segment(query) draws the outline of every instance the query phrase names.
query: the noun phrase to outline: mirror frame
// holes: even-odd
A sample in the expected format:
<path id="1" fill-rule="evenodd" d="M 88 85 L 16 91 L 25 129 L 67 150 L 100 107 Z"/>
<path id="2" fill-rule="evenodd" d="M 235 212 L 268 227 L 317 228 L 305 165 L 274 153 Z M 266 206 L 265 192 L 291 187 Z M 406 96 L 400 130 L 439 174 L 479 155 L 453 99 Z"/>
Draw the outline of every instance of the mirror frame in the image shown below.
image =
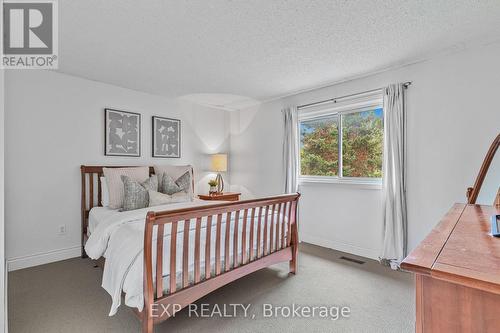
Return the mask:
<path id="1" fill-rule="evenodd" d="M 495 154 L 497 151 L 500 144 L 500 135 L 499 133 L 491 145 L 485 157 L 473 187 L 469 187 L 466 192 L 467 200 L 467 204 L 475 204 L 478 196 L 480 192 L 482 185 Z M 491 204 L 497 205 L 500 204 L 500 191 L 498 191 L 495 201 Z"/>

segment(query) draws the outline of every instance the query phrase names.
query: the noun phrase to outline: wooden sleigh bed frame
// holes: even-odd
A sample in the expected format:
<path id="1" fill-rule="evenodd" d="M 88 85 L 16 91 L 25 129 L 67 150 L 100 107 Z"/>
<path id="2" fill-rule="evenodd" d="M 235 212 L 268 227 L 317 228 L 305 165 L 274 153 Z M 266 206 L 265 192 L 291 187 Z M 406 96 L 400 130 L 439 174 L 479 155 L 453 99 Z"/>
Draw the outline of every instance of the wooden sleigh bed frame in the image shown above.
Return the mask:
<path id="1" fill-rule="evenodd" d="M 143 332 L 152 333 L 156 324 L 168 319 L 181 309 L 219 288 L 249 274 L 277 263 L 289 261 L 289 270 L 293 275 L 297 272 L 298 241 L 297 220 L 297 206 L 300 194 L 296 193 L 264 198 L 158 212 L 149 212 L 145 218 L 144 249 L 144 274 L 143 278 L 144 308 L 141 312 L 134 308 L 134 312 L 142 322 Z M 100 178 L 103 174 L 102 166 L 87 166 L 81 165 L 82 193 L 81 199 L 82 231 L 82 257 L 86 257 L 83 247 L 87 238 L 88 218 L 90 209 L 101 204 L 101 194 Z M 176 274 L 170 274 L 168 293 L 164 292 L 163 279 L 163 246 L 170 246 L 170 257 L 168 261 L 170 272 L 176 272 L 177 231 L 179 222 L 183 224 L 181 288 L 177 288 Z M 222 218 L 225 214 L 228 226 L 233 215 L 236 222 L 243 216 L 242 228 L 238 231 L 238 223 L 234 223 L 234 233 L 232 242 L 233 252 L 229 253 L 231 231 L 229 226 L 222 235 Z M 194 254 L 194 266 L 191 272 L 189 265 L 189 243 L 191 222 L 195 225 Z M 153 239 L 153 232 L 156 227 L 159 234 L 163 233 L 165 224 L 171 224 L 170 244 L 164 244 L 164 238 Z M 215 271 L 212 271 L 210 248 L 213 241 L 215 241 Z M 202 225 L 206 228 L 205 249 L 201 248 L 200 241 Z M 205 254 L 205 264 L 201 265 L 200 254 L 203 250 Z M 153 245 L 159 255 L 153 262 Z M 242 231 L 246 229 L 250 223 L 249 237 Z M 215 229 L 215 240 L 211 239 L 213 226 Z M 152 282 L 155 271 L 157 283 Z M 97 197 L 93 190 L 97 184 Z M 224 245 L 224 258 L 220 253 Z M 150 166 L 150 175 L 155 172 Z M 267 214 L 274 211 L 282 214 Z M 194 279 L 190 282 L 190 272 Z M 257 250 L 252 246 L 256 242 Z"/>

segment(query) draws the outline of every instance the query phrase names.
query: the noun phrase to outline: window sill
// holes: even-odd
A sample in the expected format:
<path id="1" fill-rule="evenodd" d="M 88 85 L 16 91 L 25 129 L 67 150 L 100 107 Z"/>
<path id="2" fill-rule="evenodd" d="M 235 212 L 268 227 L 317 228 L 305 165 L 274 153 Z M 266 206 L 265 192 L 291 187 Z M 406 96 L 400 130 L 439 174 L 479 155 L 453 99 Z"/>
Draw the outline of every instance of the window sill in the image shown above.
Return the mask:
<path id="1" fill-rule="evenodd" d="M 367 179 L 342 179 L 331 177 L 310 176 L 306 177 L 302 176 L 303 177 L 299 177 L 299 185 L 318 184 L 329 184 L 342 185 L 348 187 L 364 189 L 382 190 L 382 180 L 380 179 L 373 180 Z"/>

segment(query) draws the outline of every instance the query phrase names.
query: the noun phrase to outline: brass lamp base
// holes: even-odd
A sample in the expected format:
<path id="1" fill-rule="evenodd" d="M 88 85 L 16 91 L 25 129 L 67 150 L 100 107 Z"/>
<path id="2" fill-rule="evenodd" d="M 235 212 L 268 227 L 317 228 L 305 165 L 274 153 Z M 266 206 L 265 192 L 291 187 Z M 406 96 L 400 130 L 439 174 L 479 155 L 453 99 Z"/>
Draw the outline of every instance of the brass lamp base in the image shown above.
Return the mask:
<path id="1" fill-rule="evenodd" d="M 222 175 L 219 172 L 216 177 L 217 184 L 217 193 L 223 193 L 224 185 L 224 183 Z"/>

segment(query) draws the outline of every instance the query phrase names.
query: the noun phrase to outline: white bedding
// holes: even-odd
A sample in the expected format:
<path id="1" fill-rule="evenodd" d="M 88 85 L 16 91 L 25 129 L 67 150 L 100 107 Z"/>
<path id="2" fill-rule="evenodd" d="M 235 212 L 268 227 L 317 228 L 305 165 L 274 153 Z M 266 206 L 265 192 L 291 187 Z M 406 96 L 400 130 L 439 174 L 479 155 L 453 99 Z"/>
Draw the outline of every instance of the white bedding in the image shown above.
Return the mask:
<path id="1" fill-rule="evenodd" d="M 112 209 L 108 207 L 94 207 L 89 211 L 88 224 L 87 235 L 90 236 L 101 221 L 105 220 L 111 216 L 112 215 L 118 212 L 118 210 L 116 209 Z"/>
<path id="2" fill-rule="evenodd" d="M 103 255 L 106 259 L 106 264 L 104 269 L 102 286 L 112 297 L 112 304 L 109 316 L 114 315 L 121 303 L 122 290 L 125 295 L 125 304 L 142 312 L 143 304 L 143 258 L 144 224 L 146 213 L 151 210 L 158 211 L 163 211 L 196 206 L 222 203 L 219 201 L 197 201 L 165 205 L 124 212 L 101 207 L 94 207 L 89 214 L 89 224 L 90 236 L 84 248 L 91 259 L 97 259 Z M 168 288 L 170 248 L 170 224 L 166 224 L 165 228 L 163 276 L 165 281 L 164 286 Z M 178 226 L 176 266 L 176 275 L 180 275 L 182 271 L 182 256 L 183 222 L 179 222 Z M 189 271 L 192 272 L 194 260 L 194 242 L 195 220 L 190 222 L 189 263 Z M 211 266 L 214 270 L 216 218 L 214 217 L 212 222 L 211 241 Z M 206 233 L 204 219 L 202 225 L 200 250 L 205 248 Z M 230 242 L 230 258 L 232 258 L 233 248 L 233 230 L 235 223 L 231 223 Z M 204 249 L 200 253 L 201 269 L 203 273 L 205 265 Z M 224 213 L 222 224 L 222 244 L 224 241 L 226 216 Z M 247 240 L 250 230 L 250 216 L 247 222 Z M 241 213 L 238 225 L 241 231 L 243 214 Z M 155 246 L 153 246 L 153 263 L 156 259 Z M 221 255 L 224 259 L 224 243 L 221 247 Z M 257 223 L 255 223 L 255 236 L 257 228 Z M 257 236 L 253 244 L 255 249 Z M 241 246 L 241 232 L 239 243 Z M 156 233 L 152 238 L 156 240 Z M 275 214 L 274 221 L 278 220 Z M 234 221 L 234 213 L 231 217 Z M 91 215 L 93 221 L 91 226 Z M 270 216 L 268 220 L 270 225 Z"/>

